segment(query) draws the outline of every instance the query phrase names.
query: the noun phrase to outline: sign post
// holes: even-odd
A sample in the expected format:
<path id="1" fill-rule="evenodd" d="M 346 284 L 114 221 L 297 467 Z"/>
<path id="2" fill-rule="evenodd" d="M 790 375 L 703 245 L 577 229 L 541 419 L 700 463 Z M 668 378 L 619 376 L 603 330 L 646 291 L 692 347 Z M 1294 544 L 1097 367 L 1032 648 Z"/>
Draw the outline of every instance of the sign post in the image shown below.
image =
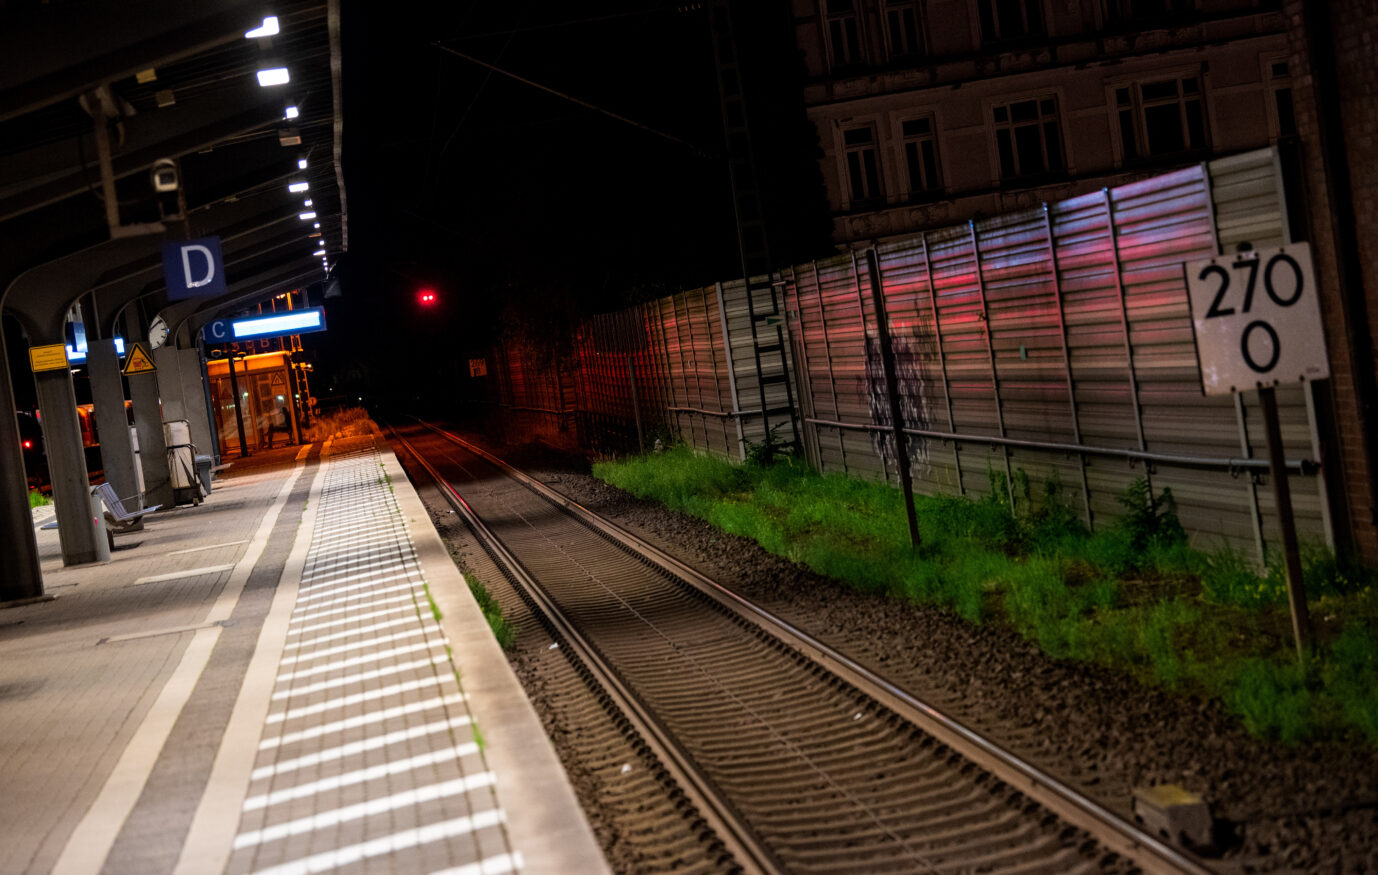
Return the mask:
<path id="1" fill-rule="evenodd" d="M 1304 242 L 1262 252 L 1241 252 L 1232 259 L 1220 257 L 1185 264 L 1185 268 L 1204 395 L 1225 395 L 1252 389 L 1258 390 L 1264 419 L 1272 483 L 1283 542 L 1289 603 L 1298 658 L 1304 661 L 1312 646 L 1313 632 L 1308 612 L 1275 393 L 1278 383 L 1327 379 L 1329 370 L 1314 271 L 1308 246 Z"/>

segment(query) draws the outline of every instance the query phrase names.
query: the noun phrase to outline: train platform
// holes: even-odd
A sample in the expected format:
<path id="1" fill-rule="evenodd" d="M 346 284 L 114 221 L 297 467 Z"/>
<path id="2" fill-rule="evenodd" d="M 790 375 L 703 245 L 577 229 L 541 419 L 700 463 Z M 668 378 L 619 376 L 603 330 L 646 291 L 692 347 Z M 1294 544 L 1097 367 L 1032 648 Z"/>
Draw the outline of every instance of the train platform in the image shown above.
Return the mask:
<path id="1" fill-rule="evenodd" d="M 330 871 L 407 873 L 606 872 L 606 864 L 540 724 L 408 479 L 383 439 L 369 434 L 235 460 L 202 503 L 150 514 L 142 531 L 117 535 L 110 562 L 62 568 L 56 531 L 42 528 L 51 512 L 34 512 L 46 588 L 56 599 L 0 611 L 0 800 L 0 873 L 301 873 Z"/>

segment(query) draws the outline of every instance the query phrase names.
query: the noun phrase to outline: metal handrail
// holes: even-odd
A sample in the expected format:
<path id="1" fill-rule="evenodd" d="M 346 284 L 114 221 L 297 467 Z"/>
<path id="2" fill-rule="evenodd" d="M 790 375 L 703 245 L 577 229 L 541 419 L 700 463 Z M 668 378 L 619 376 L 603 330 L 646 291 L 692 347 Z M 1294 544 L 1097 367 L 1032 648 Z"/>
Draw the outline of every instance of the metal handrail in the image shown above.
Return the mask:
<path id="1" fill-rule="evenodd" d="M 909 428 L 904 428 L 905 434 L 961 443 L 968 442 L 1077 454 L 1101 456 L 1156 463 L 1194 467 L 1217 468 L 1229 470 L 1267 470 L 1270 462 L 1266 459 L 1203 457 L 1149 452 L 1130 449 L 1099 447 L 1086 445 L 1026 440 L 1006 437 L 964 434 Z M 855 424 L 814 418 L 804 418 L 807 423 L 833 428 L 868 431 L 890 431 L 888 426 Z M 1311 459 L 1295 459 L 1286 461 L 1287 468 L 1305 475 L 1315 475 L 1320 469 L 1319 463 Z"/>

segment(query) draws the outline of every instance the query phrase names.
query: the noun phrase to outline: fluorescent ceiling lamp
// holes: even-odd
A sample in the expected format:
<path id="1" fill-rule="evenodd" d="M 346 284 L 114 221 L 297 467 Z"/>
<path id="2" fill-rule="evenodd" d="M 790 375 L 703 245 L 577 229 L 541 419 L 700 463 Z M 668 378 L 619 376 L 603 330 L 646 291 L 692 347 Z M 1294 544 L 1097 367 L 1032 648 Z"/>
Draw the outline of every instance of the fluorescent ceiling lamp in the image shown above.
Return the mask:
<path id="1" fill-rule="evenodd" d="M 290 193 L 298 193 L 309 189 L 309 183 L 305 181 L 291 182 L 288 189 Z"/>
<path id="2" fill-rule="evenodd" d="M 314 228 L 318 229 L 321 227 L 319 222 L 315 222 L 313 226 Z"/>
<path id="3" fill-rule="evenodd" d="M 251 39 L 267 37 L 280 33 L 279 20 L 277 16 L 265 16 L 260 27 L 250 30 L 245 33 L 245 38 Z"/>
<path id="4" fill-rule="evenodd" d="M 323 248 L 314 251 L 312 255 L 323 256 L 323 258 L 326 254 L 326 250 Z"/>
<path id="5" fill-rule="evenodd" d="M 278 67 L 258 71 L 257 76 L 259 84 L 264 87 L 286 84 L 290 81 L 290 75 L 287 67 Z"/>
<path id="6" fill-rule="evenodd" d="M 270 317 L 238 320 L 231 323 L 233 335 L 235 339 L 265 335 L 290 333 L 304 329 L 319 328 L 322 324 L 321 312 L 316 309 L 294 311 Z"/>
<path id="7" fill-rule="evenodd" d="M 304 199 L 303 205 L 308 208 L 313 206 L 313 202 L 311 198 Z"/>
<path id="8" fill-rule="evenodd" d="M 303 158 L 298 160 L 298 164 L 297 165 L 299 169 L 306 169 L 308 165 L 307 159 Z"/>
<path id="9" fill-rule="evenodd" d="M 299 115 L 299 109 L 295 106 L 287 106 L 285 109 L 285 113 L 284 117 L 289 120 L 297 118 Z"/>
<path id="10" fill-rule="evenodd" d="M 317 215 L 315 212 L 304 212 L 299 214 L 299 219 L 306 221 L 315 219 Z"/>

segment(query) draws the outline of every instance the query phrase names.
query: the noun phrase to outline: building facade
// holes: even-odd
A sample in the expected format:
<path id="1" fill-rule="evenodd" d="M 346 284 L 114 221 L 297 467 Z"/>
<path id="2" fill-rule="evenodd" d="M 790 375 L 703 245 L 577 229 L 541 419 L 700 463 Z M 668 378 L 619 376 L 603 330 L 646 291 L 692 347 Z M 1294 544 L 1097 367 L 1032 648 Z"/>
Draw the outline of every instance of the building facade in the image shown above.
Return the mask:
<path id="1" fill-rule="evenodd" d="M 804 104 L 818 131 L 835 243 L 856 244 L 1074 196 L 1215 156 L 1264 146 L 1295 133 L 1286 19 L 1277 0 L 792 0 L 797 41 L 808 73 Z"/>

